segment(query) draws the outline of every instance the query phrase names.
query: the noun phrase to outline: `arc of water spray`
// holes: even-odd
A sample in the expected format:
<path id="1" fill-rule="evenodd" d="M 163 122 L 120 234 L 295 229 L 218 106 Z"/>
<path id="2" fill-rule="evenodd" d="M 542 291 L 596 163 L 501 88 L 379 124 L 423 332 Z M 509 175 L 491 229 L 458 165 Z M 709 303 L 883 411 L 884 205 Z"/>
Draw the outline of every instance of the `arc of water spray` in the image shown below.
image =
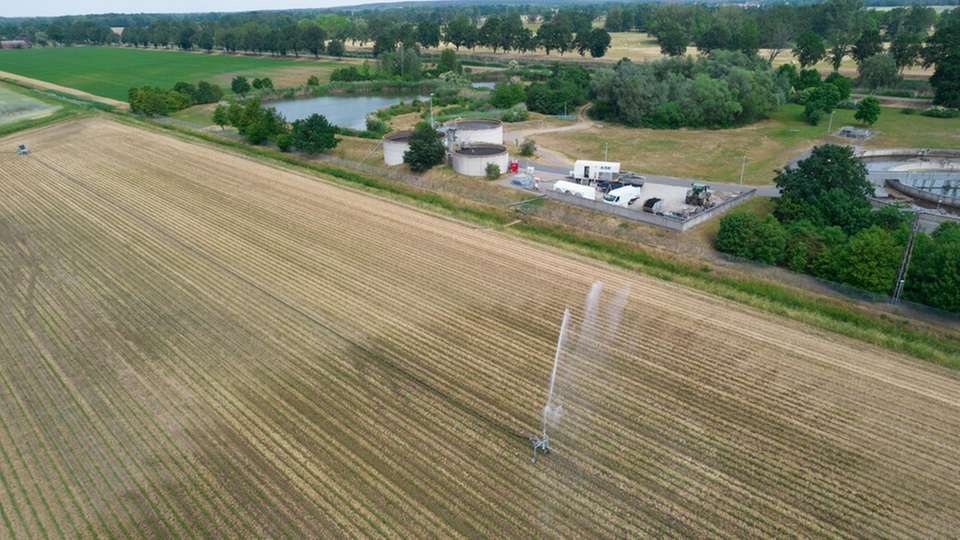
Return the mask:
<path id="1" fill-rule="evenodd" d="M 570 316 L 570 309 L 566 308 L 564 313 L 558 338 L 553 366 L 551 371 L 549 387 L 547 399 L 543 412 L 542 426 L 543 436 L 546 438 L 548 417 L 552 410 L 556 379 L 559 361 L 562 348 L 565 338 Z"/>

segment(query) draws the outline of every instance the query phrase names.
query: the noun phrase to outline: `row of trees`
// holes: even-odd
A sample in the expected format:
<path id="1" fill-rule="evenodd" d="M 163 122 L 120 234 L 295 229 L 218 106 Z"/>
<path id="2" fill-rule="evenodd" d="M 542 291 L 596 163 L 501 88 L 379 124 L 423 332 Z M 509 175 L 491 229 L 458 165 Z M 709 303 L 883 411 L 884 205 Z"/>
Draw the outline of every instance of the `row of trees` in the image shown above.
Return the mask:
<path id="1" fill-rule="evenodd" d="M 555 12 L 544 9 L 544 15 L 533 15 L 546 20 L 538 32 L 532 32 L 525 26 L 521 9 L 478 10 L 442 8 L 426 11 L 408 8 L 387 13 L 380 10 L 368 10 L 348 15 L 332 13 L 314 15 L 310 12 L 267 12 L 236 14 L 204 14 L 173 16 L 131 16 L 123 18 L 100 16 L 28 20 L 18 25 L 4 25 L 11 35 L 28 35 L 39 43 L 88 44 L 124 43 L 132 46 L 211 50 L 268 52 L 279 55 L 322 54 L 343 56 L 346 41 L 373 43 L 374 55 L 402 47 L 436 47 L 445 41 L 459 48 L 489 47 L 495 50 L 534 51 L 540 49 L 559 52 L 576 51 L 582 55 L 603 56 L 611 43 L 607 30 L 591 27 L 599 9 L 593 8 L 568 9 Z M 118 26 L 124 28 L 119 36 L 111 29 Z"/>
<path id="2" fill-rule="evenodd" d="M 803 69 L 828 59 L 836 72 L 847 57 L 855 61 L 864 84 L 873 87 L 895 84 L 904 69 L 916 65 L 936 68 L 930 82 L 934 89 L 936 104 L 949 107 L 960 107 L 960 10 L 953 10 L 940 16 L 931 8 L 923 6 L 900 8 L 886 12 L 864 9 L 862 0 L 830 0 L 812 5 L 776 5 L 747 9 L 734 6 L 709 7 L 698 5 L 637 6 L 626 8 L 611 8 L 606 25 L 620 30 L 635 29 L 649 32 L 656 37 L 663 53 L 675 56 L 683 55 L 689 45 L 695 45 L 701 53 L 720 49 L 737 50 L 752 56 L 761 48 L 771 49 L 767 60 L 772 61 L 782 50 L 791 49 Z"/>
<path id="3" fill-rule="evenodd" d="M 128 101 L 132 112 L 149 116 L 163 116 L 186 108 L 196 104 L 216 103 L 223 98 L 223 90 L 217 85 L 205 81 L 201 81 L 195 85 L 187 82 L 177 82 L 172 89 L 164 89 L 156 87 L 147 86 L 132 88 L 128 91 Z"/>
<path id="4" fill-rule="evenodd" d="M 865 167 L 848 146 L 825 145 L 814 148 L 810 157 L 780 172 L 774 181 L 781 190 L 773 215 L 764 218 L 748 212 L 734 212 L 722 218 L 715 245 L 720 251 L 770 264 L 778 264 L 798 272 L 811 274 L 826 280 L 843 283 L 880 294 L 890 294 L 894 288 L 897 272 L 910 231 L 910 216 L 893 207 L 873 211 L 869 198 L 873 193 L 873 185 L 867 180 Z M 930 236 L 920 233 L 905 288 L 905 299 L 960 313 L 960 225 L 948 223 L 941 226 Z"/>
<path id="5" fill-rule="evenodd" d="M 762 60 L 739 52 L 715 51 L 710 56 L 697 59 L 691 57 L 671 58 L 639 64 L 622 59 L 613 69 L 599 71 L 594 78 L 593 91 L 595 98 L 592 114 L 599 118 L 619 121 L 629 125 L 667 128 L 688 127 L 727 127 L 753 121 L 764 117 L 784 103 L 790 86 L 789 80 L 785 75 L 776 76 Z"/>
<path id="6" fill-rule="evenodd" d="M 274 108 L 263 106 L 258 97 L 243 101 L 235 101 L 227 105 L 219 105 L 214 112 L 212 121 L 222 127 L 229 125 L 235 127 L 248 143 L 258 145 L 274 142 L 282 151 L 297 150 L 310 154 L 320 153 L 336 147 L 340 140 L 336 136 L 338 129 L 322 115 L 316 114 L 289 124 Z"/>

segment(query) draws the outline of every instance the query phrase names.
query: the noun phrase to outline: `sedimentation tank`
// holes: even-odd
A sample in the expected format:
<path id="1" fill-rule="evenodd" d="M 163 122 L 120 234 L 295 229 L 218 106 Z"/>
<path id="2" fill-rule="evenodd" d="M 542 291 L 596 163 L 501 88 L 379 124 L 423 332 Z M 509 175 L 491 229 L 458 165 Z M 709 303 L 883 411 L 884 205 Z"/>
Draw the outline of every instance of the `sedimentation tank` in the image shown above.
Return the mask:
<path id="1" fill-rule="evenodd" d="M 452 153 L 452 167 L 457 173 L 469 176 L 485 176 L 488 163 L 494 163 L 499 167 L 501 174 L 507 172 L 509 167 L 509 155 L 505 146 L 498 144 L 471 144 L 459 148 Z"/>
<path id="2" fill-rule="evenodd" d="M 453 136 L 453 142 L 462 145 L 468 145 L 481 143 L 490 144 L 503 144 L 503 126 L 501 122 L 497 120 L 477 119 L 466 119 L 464 120 L 454 120 L 447 122 L 444 126 L 448 132 L 452 132 Z"/>
<path id="3" fill-rule="evenodd" d="M 403 164 L 403 158 L 406 151 L 409 150 L 409 140 L 412 134 L 412 131 L 397 131 L 384 136 L 382 141 L 384 160 L 385 164 L 391 166 Z"/>

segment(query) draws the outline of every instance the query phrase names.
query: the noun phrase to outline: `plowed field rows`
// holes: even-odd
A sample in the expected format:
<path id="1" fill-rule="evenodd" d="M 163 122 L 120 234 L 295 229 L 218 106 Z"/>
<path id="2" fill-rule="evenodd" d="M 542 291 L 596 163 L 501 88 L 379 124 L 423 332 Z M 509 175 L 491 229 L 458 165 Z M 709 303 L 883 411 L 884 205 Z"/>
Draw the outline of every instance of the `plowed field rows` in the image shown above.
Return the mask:
<path id="1" fill-rule="evenodd" d="M 756 312 L 661 281 L 626 273 L 204 147 L 95 118 L 17 135 L 34 150 L 30 157 L 0 156 L 0 536 L 442 536 L 776 536 L 939 537 L 960 531 L 960 379 L 952 372 Z M 576 385 L 553 441 L 556 452 L 532 466 L 526 437 L 537 429 L 560 318 L 567 305 L 581 321 L 583 299 L 594 280 L 631 291 L 615 338 L 588 344 L 587 360 L 566 368 Z"/>

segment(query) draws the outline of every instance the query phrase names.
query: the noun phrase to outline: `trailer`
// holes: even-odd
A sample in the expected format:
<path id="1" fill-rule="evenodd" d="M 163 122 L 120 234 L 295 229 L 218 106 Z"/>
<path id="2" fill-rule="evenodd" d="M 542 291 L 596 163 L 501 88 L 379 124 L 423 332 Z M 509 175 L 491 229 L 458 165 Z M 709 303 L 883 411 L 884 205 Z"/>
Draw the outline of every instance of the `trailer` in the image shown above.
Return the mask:
<path id="1" fill-rule="evenodd" d="M 554 183 L 552 189 L 557 192 L 590 200 L 596 200 L 596 191 L 593 187 L 572 182 L 560 180 Z"/>
<path id="2" fill-rule="evenodd" d="M 569 172 L 569 177 L 575 181 L 581 183 L 587 183 L 599 181 L 613 181 L 620 171 L 620 162 L 613 162 L 582 160 L 577 160 L 574 165 L 574 169 Z"/>

